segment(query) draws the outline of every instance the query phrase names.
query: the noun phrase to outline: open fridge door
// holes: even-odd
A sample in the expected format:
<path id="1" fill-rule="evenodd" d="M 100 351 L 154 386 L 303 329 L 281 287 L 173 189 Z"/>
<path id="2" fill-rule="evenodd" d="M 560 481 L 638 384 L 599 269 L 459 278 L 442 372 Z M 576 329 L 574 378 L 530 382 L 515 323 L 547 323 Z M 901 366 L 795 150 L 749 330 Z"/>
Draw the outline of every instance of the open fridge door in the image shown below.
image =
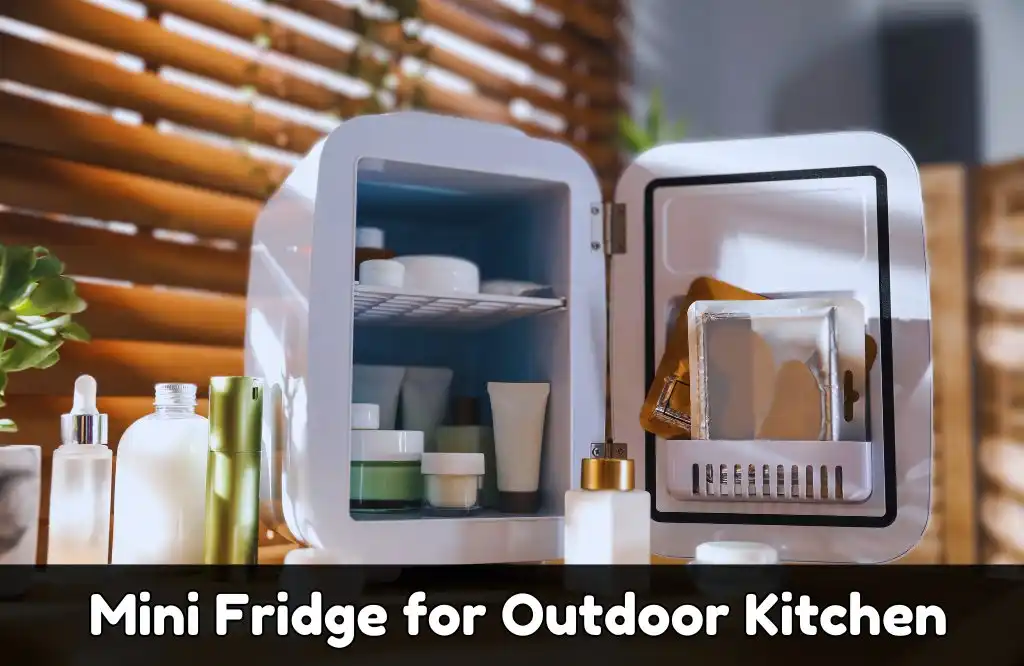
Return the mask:
<path id="1" fill-rule="evenodd" d="M 657 555 L 692 559 L 697 545 L 711 541 L 759 541 L 773 546 L 785 561 L 875 563 L 898 558 L 918 542 L 928 519 L 931 487 L 932 399 L 930 308 L 921 187 L 915 162 L 899 144 L 877 133 L 845 133 L 663 145 L 640 155 L 621 177 L 614 202 L 626 208 L 626 252 L 616 256 L 612 290 L 613 398 L 617 436 L 629 444 L 652 501 L 652 548 Z M 813 352 L 794 364 L 776 343 L 801 328 L 811 331 Z M 820 427 L 799 429 L 801 414 L 785 411 L 802 390 Z M 660 363 L 667 351 L 680 355 L 688 372 L 668 382 Z M 650 428 L 653 398 L 665 397 L 660 408 L 661 427 Z M 670 409 L 673 389 L 684 395 L 689 414 Z"/>

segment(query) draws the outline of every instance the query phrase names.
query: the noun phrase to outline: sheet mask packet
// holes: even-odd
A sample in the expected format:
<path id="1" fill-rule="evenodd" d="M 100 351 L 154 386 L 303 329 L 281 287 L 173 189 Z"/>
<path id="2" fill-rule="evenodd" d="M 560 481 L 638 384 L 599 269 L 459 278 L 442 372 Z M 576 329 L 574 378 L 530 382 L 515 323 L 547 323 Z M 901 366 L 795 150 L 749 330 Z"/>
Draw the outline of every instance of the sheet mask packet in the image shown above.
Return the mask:
<path id="1" fill-rule="evenodd" d="M 687 313 L 691 391 L 692 439 L 711 440 L 863 441 L 866 431 L 864 401 L 866 374 L 863 306 L 852 298 L 795 298 L 774 300 L 698 301 L 690 305 Z"/>
<path id="2" fill-rule="evenodd" d="M 714 278 L 701 277 L 694 280 L 685 296 L 676 303 L 677 317 L 668 332 L 664 351 L 656 369 L 639 417 L 641 427 L 647 432 L 667 440 L 691 438 L 690 378 L 689 363 L 689 338 L 687 312 L 693 303 L 699 301 L 767 301 L 766 297 Z M 877 345 L 871 337 L 865 334 L 865 377 L 870 370 L 877 355 Z M 867 400 L 861 400 L 861 409 Z"/>

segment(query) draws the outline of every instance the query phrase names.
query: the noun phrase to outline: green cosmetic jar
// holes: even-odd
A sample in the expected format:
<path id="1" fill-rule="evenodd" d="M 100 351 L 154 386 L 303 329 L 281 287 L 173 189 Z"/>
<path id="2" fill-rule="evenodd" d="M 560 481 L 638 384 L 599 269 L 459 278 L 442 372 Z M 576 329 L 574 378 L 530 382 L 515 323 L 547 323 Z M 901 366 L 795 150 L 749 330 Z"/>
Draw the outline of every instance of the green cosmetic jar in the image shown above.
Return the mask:
<path id="1" fill-rule="evenodd" d="M 424 442 L 423 432 L 418 431 L 351 430 L 350 504 L 352 512 L 388 512 L 413 510 L 421 507 L 423 496 L 423 485 L 421 466 Z"/>

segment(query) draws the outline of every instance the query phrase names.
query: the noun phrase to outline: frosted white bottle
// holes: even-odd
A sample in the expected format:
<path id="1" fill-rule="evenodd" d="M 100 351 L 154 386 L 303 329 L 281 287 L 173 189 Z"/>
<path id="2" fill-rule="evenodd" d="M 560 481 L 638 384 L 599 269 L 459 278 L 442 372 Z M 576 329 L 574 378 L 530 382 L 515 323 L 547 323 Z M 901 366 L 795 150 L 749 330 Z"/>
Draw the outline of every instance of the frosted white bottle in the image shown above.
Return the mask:
<path id="1" fill-rule="evenodd" d="M 197 387 L 191 384 L 157 384 L 155 391 L 155 411 L 132 424 L 122 436 L 118 448 L 114 496 L 112 564 L 144 564 L 157 565 L 202 564 L 204 559 L 206 476 L 209 429 L 208 420 L 195 412 Z"/>
<path id="2" fill-rule="evenodd" d="M 62 445 L 53 453 L 49 512 L 47 564 L 107 564 L 110 539 L 112 452 L 107 446 L 108 417 L 98 412 L 96 404 L 97 383 L 91 376 L 83 375 L 76 379 L 72 411 L 61 418 Z"/>
<path id="3" fill-rule="evenodd" d="M 634 461 L 625 457 L 625 444 L 599 444 L 594 446 L 593 457 L 582 460 L 581 489 L 568 491 L 565 496 L 564 538 L 564 564 L 569 565 L 649 565 L 651 556 L 650 515 L 651 508 L 649 492 L 634 489 Z"/>

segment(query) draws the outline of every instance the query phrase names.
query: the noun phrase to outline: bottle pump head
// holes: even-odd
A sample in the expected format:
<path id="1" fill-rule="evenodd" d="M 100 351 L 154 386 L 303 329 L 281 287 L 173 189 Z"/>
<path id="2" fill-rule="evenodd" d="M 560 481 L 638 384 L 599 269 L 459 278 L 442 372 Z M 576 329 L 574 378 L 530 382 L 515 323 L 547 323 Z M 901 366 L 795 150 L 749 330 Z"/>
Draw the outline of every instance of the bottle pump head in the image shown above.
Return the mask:
<path id="1" fill-rule="evenodd" d="M 61 427 L 62 443 L 67 444 L 96 445 L 106 445 L 108 433 L 108 418 L 106 414 L 99 413 L 96 402 L 97 390 L 97 382 L 92 376 L 82 375 L 77 378 L 74 387 L 73 405 L 70 413 L 61 416 Z"/>
<path id="2" fill-rule="evenodd" d="M 581 488 L 585 490 L 608 490 L 629 491 L 634 490 L 635 486 L 634 474 L 635 470 L 634 460 L 627 458 L 627 444 L 607 442 L 605 443 L 596 443 L 591 446 L 591 457 L 582 459 L 581 472 Z"/>

